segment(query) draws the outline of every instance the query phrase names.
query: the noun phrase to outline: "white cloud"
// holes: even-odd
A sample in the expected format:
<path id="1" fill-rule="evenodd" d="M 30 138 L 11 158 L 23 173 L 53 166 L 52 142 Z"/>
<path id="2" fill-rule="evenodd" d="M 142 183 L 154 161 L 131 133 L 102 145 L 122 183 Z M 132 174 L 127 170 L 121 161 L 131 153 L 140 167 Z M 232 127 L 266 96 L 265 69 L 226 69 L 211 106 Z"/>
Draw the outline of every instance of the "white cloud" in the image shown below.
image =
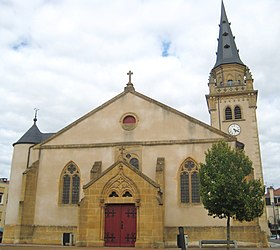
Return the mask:
<path id="1" fill-rule="evenodd" d="M 5 177 L 9 176 L 10 161 L 12 154 L 12 146 L 32 124 L 34 106 L 40 109 L 38 125 L 43 132 L 55 132 L 94 108 L 121 92 L 128 80 L 126 72 L 131 69 L 134 73 L 132 80 L 137 91 L 149 96 L 203 121 L 209 123 L 209 118 L 205 96 L 208 92 L 207 84 L 210 70 L 214 66 L 220 16 L 220 0 L 177 0 L 173 1 L 163 0 L 102 1 L 98 0 L 31 0 L 25 1 L 0 1 L 0 50 L 1 54 L 0 67 L 1 80 L 0 89 L 1 106 L 0 135 L 0 176 Z M 258 116 L 264 174 L 266 184 L 280 186 L 278 170 L 280 141 L 278 129 L 280 125 L 279 116 L 279 97 L 280 85 L 278 81 L 280 50 L 276 48 L 280 37 L 280 26 L 278 10 L 280 6 L 279 0 L 240 0 L 232 1 L 224 0 L 225 5 L 242 61 L 251 68 L 255 82 L 255 88 L 259 90 Z M 169 57 L 162 57 L 162 41 L 170 42 Z"/>

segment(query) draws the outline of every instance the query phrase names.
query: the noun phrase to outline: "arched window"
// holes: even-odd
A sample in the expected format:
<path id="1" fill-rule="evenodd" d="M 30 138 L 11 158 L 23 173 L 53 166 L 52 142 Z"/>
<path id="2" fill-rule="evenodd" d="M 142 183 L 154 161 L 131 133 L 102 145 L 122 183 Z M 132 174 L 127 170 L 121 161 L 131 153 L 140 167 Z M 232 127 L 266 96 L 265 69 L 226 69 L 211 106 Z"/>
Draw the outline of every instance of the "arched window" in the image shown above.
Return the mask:
<path id="1" fill-rule="evenodd" d="M 132 194 L 128 191 L 127 191 L 121 196 L 124 197 L 132 197 Z"/>
<path id="2" fill-rule="evenodd" d="M 137 155 L 133 153 L 127 153 L 125 156 L 127 161 L 128 161 L 130 165 L 139 170 L 140 166 L 139 160 Z"/>
<path id="3" fill-rule="evenodd" d="M 136 128 L 138 121 L 138 119 L 136 115 L 132 113 L 128 113 L 124 114 L 121 118 L 120 123 L 121 121 L 121 125 L 124 130 L 128 130 L 129 131 L 134 129 L 135 128 Z"/>
<path id="4" fill-rule="evenodd" d="M 61 204 L 78 204 L 80 196 L 80 175 L 78 167 L 73 163 L 69 163 L 64 169 L 61 176 Z"/>
<path id="5" fill-rule="evenodd" d="M 234 84 L 233 80 L 231 79 L 230 78 L 227 82 L 228 87 L 229 86 L 233 86 Z"/>
<path id="6" fill-rule="evenodd" d="M 123 120 L 123 124 L 135 124 L 136 122 L 136 118 L 135 117 L 131 115 L 128 115 L 124 117 Z"/>
<path id="7" fill-rule="evenodd" d="M 115 191 L 111 191 L 113 192 L 108 196 L 111 197 L 119 197 L 119 196 Z"/>
<path id="8" fill-rule="evenodd" d="M 235 119 L 242 119 L 242 117 L 241 108 L 239 106 L 235 106 L 234 111 L 234 115 Z"/>
<path id="9" fill-rule="evenodd" d="M 189 158 L 183 162 L 183 163 L 180 168 L 180 195 L 181 203 L 187 204 L 190 203 L 200 203 L 199 186 L 198 166 L 196 162 Z"/>
<path id="10" fill-rule="evenodd" d="M 230 107 L 226 107 L 225 112 L 225 119 L 228 120 L 232 120 L 232 111 Z"/>
<path id="11" fill-rule="evenodd" d="M 132 166 L 138 169 L 139 169 L 139 160 L 136 158 L 131 158 L 130 161 L 129 161 Z"/>

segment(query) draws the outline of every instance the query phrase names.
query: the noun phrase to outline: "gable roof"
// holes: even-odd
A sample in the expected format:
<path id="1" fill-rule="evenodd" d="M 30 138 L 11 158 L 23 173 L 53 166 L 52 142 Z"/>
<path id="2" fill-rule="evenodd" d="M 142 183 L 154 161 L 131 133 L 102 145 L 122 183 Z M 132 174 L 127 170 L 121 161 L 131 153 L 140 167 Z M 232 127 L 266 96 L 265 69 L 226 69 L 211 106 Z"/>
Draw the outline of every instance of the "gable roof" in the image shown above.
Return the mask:
<path id="1" fill-rule="evenodd" d="M 51 136 L 44 141 L 43 141 L 38 145 L 35 147 L 40 147 L 44 145 L 46 143 L 57 137 L 89 117 L 105 108 L 116 101 L 129 93 L 138 97 L 146 101 L 154 104 L 160 107 L 165 110 L 173 113 L 181 117 L 199 125 L 219 135 L 232 141 L 237 141 L 236 137 L 234 137 L 205 123 L 194 118 L 175 109 L 151 98 L 142 94 L 138 92 L 133 88 L 129 87 L 125 87 L 124 91 L 119 94 L 98 107 L 94 109 L 78 119 Z"/>
<path id="2" fill-rule="evenodd" d="M 280 188 L 276 189 L 273 189 L 273 193 L 275 197 L 280 197 Z M 270 197 L 270 195 L 268 191 L 267 192 L 265 196 L 267 197 Z"/>
<path id="3" fill-rule="evenodd" d="M 156 188 L 160 188 L 160 185 L 154 181 L 146 175 L 137 169 L 133 167 L 127 162 L 124 160 L 118 160 L 108 168 L 102 172 L 100 176 L 97 178 L 90 181 L 82 187 L 85 189 L 87 188 L 104 176 L 110 171 L 114 168 L 120 164 L 122 164 L 131 170 L 144 179 L 150 184 Z"/>

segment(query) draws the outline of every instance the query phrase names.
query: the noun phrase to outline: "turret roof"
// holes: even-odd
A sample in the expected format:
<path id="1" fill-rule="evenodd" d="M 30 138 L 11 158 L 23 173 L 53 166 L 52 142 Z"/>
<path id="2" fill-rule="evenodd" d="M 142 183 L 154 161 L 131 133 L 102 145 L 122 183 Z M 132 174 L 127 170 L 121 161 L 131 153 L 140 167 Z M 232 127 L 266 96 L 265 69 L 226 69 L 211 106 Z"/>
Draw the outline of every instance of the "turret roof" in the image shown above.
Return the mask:
<path id="1" fill-rule="evenodd" d="M 230 23 L 228 21 L 224 5 L 222 0 L 221 12 L 220 27 L 219 33 L 218 44 L 218 45 L 216 62 L 214 68 L 218 66 L 223 64 L 236 63 L 244 65 L 239 56 L 239 53 L 234 39 L 235 39 L 233 35 L 230 27 Z"/>
<path id="2" fill-rule="evenodd" d="M 36 144 L 40 143 L 48 138 L 54 134 L 55 133 L 42 133 L 39 129 L 36 124 L 37 119 L 35 117 L 34 122 L 34 123 L 28 131 L 16 142 L 12 145 L 14 146 L 17 144 Z"/>

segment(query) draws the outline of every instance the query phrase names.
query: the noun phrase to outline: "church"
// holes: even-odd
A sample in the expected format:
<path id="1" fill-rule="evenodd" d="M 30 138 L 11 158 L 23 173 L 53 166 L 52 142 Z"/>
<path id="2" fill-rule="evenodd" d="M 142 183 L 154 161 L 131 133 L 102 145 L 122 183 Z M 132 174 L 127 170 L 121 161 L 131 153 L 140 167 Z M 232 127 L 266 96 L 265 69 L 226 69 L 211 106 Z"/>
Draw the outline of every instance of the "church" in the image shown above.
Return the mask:
<path id="1" fill-rule="evenodd" d="M 183 226 L 190 245 L 197 246 L 200 239 L 226 239 L 226 221 L 209 216 L 201 201 L 199 193 L 199 164 L 205 160 L 205 153 L 214 143 L 223 140 L 233 147 L 242 147 L 253 163 L 253 178 L 263 180 L 261 157 L 256 112 L 258 91 L 254 89 L 252 74 L 240 58 L 226 13 L 222 2 L 217 54 L 215 63 L 209 78 L 209 92 L 205 97 L 211 121 L 209 125 L 138 92 L 131 81 L 132 71 L 128 72 L 128 82 L 121 93 L 62 129 L 56 133 L 42 133 L 37 126 L 37 119 L 35 114 L 34 123 L 26 133 L 14 144 L 6 219 L 4 231 L 3 243 L 54 244 L 72 244 L 79 246 L 151 247 L 176 247 L 176 238 L 179 226 Z M 241 246 L 267 247 L 267 236 L 268 232 L 266 214 L 250 222 L 232 221 L 231 238 Z"/>

